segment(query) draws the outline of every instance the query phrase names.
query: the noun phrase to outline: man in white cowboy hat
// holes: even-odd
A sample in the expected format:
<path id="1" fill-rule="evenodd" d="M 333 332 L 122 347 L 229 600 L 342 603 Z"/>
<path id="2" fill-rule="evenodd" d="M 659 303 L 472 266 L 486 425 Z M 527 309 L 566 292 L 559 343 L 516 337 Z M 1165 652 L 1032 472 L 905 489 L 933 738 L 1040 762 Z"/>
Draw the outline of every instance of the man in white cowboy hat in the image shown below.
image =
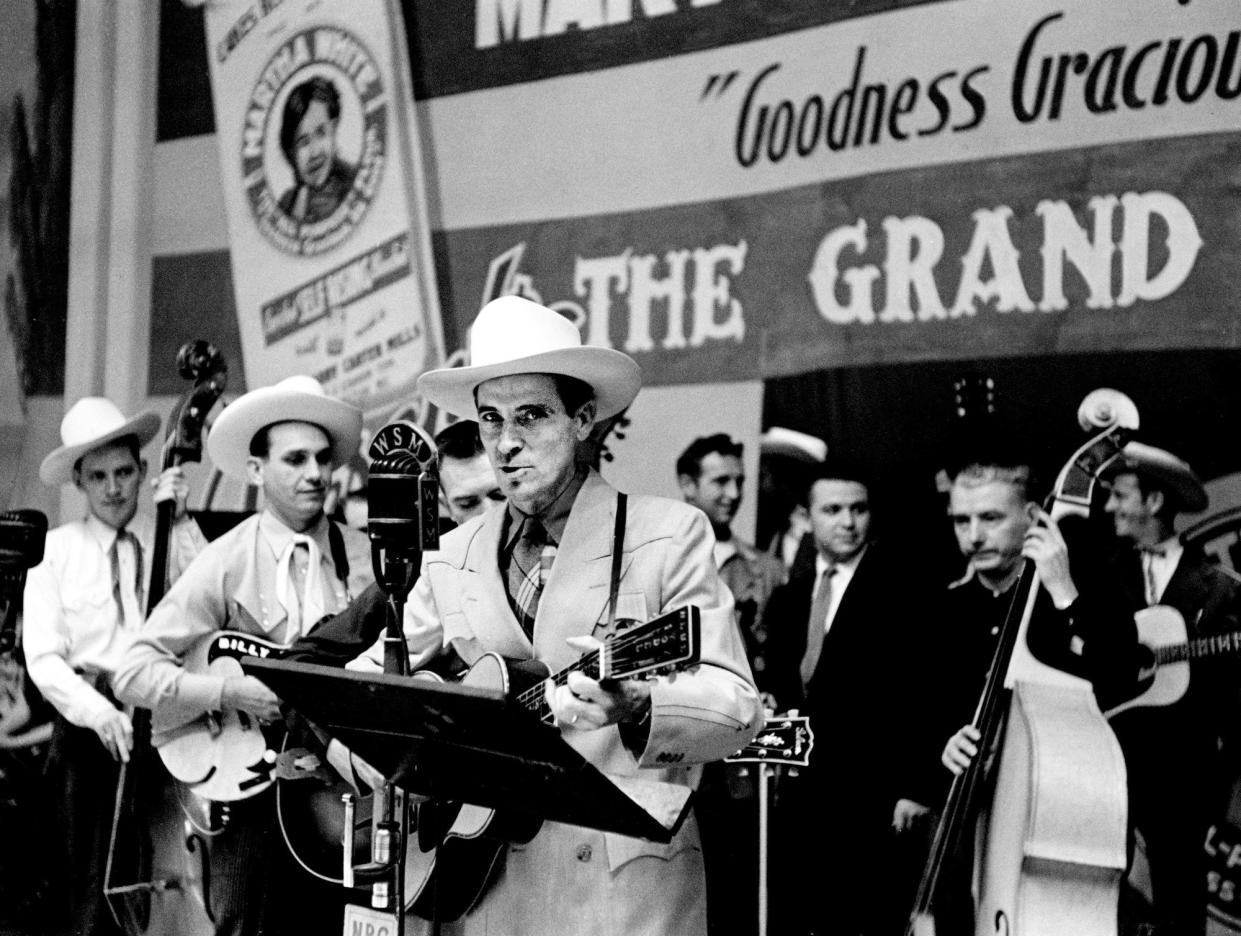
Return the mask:
<path id="1" fill-rule="evenodd" d="M 64 524 L 48 533 L 42 562 L 28 573 L 24 597 L 23 647 L 30 678 L 58 713 L 48 765 L 49 789 L 56 798 L 58 830 L 49 837 L 66 845 L 64 884 L 67 899 L 56 903 L 68 912 L 71 932 L 106 933 L 116 931 L 102 897 L 102 881 L 120 761 L 128 761 L 133 739 L 131 720 L 111 696 L 111 678 L 130 637 L 142 626 L 155 530 L 153 515 L 137 510 L 148 466 L 140 451 L 159 431 L 161 418 L 151 411 L 126 419 L 111 400 L 89 396 L 72 405 L 61 423 L 62 444 L 43 460 L 39 477 L 52 487 L 73 483 L 87 499 L 87 517 Z M 174 525 L 170 542 L 170 575 L 177 576 L 206 543 L 195 523 L 185 516 Z M 155 482 L 155 502 L 172 499 L 183 509 L 188 487 L 181 468 L 165 470 Z"/>
<path id="2" fill-rule="evenodd" d="M 508 505 L 472 519 L 443 537 L 439 551 L 424 555 L 422 571 L 406 609 L 406 630 L 416 666 L 450 646 L 469 664 L 485 651 L 545 662 L 554 672 L 570 665 L 606 631 L 618 492 L 577 456 L 596 423 L 628 408 L 641 386 L 638 364 L 618 350 L 583 346 L 577 327 L 554 311 L 513 295 L 488 302 L 478 315 L 470 335 L 471 366 L 428 371 L 417 384 L 426 398 L 448 412 L 479 420 L 481 437 Z M 762 723 L 761 706 L 732 616 L 732 599 L 715 569 L 711 528 L 702 512 L 670 499 L 636 495 L 627 498 L 616 616 L 643 622 L 680 606 L 697 605 L 701 614 L 701 664 L 671 677 L 601 683 L 575 671 L 548 698 L 564 739 L 604 772 L 694 786 L 702 763 L 731 755 L 751 739 Z M 644 933 L 705 934 L 706 928 L 703 864 L 697 828 L 691 816 L 668 845 L 548 821 L 529 845 L 511 849 L 496 882 L 462 924 L 465 933 L 547 934 Z"/>
<path id="3" fill-rule="evenodd" d="M 1212 822 L 1224 815 L 1231 776 L 1224 776 L 1224 762 L 1236 754 L 1241 670 L 1234 659 L 1191 661 L 1188 689 L 1179 701 L 1162 707 L 1135 706 L 1112 717 L 1112 724 L 1125 753 L 1129 779 L 1130 821 L 1143 836 L 1150 873 L 1156 932 L 1203 933 L 1206 923 L 1206 871 L 1203 843 Z M 1169 451 L 1132 441 L 1107 477 L 1110 488 L 1106 506 L 1121 547 L 1112 563 L 1127 607 L 1132 613 L 1159 604 L 1178 611 L 1188 632 L 1179 636 L 1179 642 L 1241 631 L 1241 592 L 1234 572 L 1208 560 L 1199 545 L 1181 541 L 1174 524 L 1179 513 L 1204 511 L 1209 504 L 1206 492 L 1190 465 Z"/>
<path id="4" fill-rule="evenodd" d="M 262 682 L 251 676 L 227 677 L 192 671 L 181 664 L 219 629 L 247 632 L 279 644 L 289 643 L 312 628 L 322 617 L 338 613 L 373 580 L 365 534 L 335 525 L 323 514 L 331 473 L 359 448 L 362 413 L 350 404 L 330 398 L 314 378 L 296 375 L 271 386 L 250 391 L 226 407 L 209 431 L 206 449 L 217 468 L 263 490 L 264 508 L 212 542 L 164 597 L 118 667 L 116 689 L 119 698 L 153 709 L 153 741 L 158 747 L 165 732 L 214 712 L 243 712 L 264 722 L 280 719 L 280 701 Z M 295 870 L 285 848 L 279 846 L 271 791 L 234 804 L 226 831 L 214 840 L 211 900 L 218 933 L 297 932 L 304 923 L 339 928 L 340 891 L 315 890 L 316 882 Z M 348 752 L 332 741 L 328 759 L 349 777 Z"/>

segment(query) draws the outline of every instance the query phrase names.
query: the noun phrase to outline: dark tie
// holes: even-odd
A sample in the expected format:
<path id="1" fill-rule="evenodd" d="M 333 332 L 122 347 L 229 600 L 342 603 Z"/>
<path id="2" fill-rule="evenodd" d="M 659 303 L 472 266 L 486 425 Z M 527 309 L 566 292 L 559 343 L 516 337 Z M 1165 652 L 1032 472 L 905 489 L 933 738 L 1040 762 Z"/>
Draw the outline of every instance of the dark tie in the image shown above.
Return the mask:
<path id="1" fill-rule="evenodd" d="M 1154 572 L 1154 559 L 1167 556 L 1167 548 L 1161 544 L 1156 546 L 1139 546 L 1140 561 L 1144 571 L 1145 596 L 1147 605 L 1152 606 L 1158 603 L 1159 596 L 1157 592 L 1158 588 Z"/>
<path id="2" fill-rule="evenodd" d="M 832 579 L 836 571 L 834 566 L 824 570 L 813 599 L 807 627 L 807 643 L 800 669 L 803 687 L 808 685 L 818 664 L 827 628 L 827 616 L 832 597 Z"/>
<path id="3" fill-rule="evenodd" d="M 514 545 L 510 559 L 508 574 L 508 590 L 518 620 L 528 637 L 533 637 L 534 623 L 540 596 L 555 553 L 555 545 L 550 542 L 545 529 L 538 519 L 528 516 Z"/>
<path id="4" fill-rule="evenodd" d="M 129 530 L 119 529 L 109 552 L 113 589 L 113 595 L 121 624 L 125 624 L 126 618 L 122 593 L 122 584 L 119 549 L 122 541 L 129 542 L 132 547 L 135 570 L 133 593 L 138 611 L 142 613 L 144 583 L 142 547 L 135 535 Z"/>

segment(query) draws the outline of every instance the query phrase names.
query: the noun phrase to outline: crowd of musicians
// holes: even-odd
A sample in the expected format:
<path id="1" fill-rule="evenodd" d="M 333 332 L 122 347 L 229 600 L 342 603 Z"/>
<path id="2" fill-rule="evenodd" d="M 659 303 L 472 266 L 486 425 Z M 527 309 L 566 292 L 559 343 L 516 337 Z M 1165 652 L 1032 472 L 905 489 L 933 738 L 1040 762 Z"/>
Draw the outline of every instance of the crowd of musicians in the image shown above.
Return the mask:
<path id="1" fill-rule="evenodd" d="M 457 676 L 489 652 L 562 670 L 615 634 L 617 620 L 644 622 L 685 605 L 699 609 L 701 642 L 694 665 L 650 679 L 594 680 L 581 671 L 546 686 L 546 701 L 561 737 L 608 777 L 643 778 L 697 791 L 691 812 L 667 844 L 547 821 L 530 841 L 505 846 L 471 909 L 454 920 L 407 920 L 411 932 L 519 934 L 753 934 L 758 924 L 760 854 L 771 864 L 762 896 L 773 935 L 898 936 L 906 929 L 933 833 L 954 776 L 997 755 L 971 723 L 1024 568 L 1038 570 L 1029 647 L 1040 661 L 1084 681 L 1124 752 L 1129 872 L 1114 899 L 1120 933 L 1203 934 L 1208 905 L 1204 839 L 1230 798 L 1241 675 L 1230 658 L 1194 660 L 1185 691 L 1147 705 L 1136 612 L 1154 605 L 1176 609 L 1191 640 L 1241 631 L 1238 576 L 1177 535 L 1177 515 L 1207 508 L 1203 484 L 1180 456 L 1138 439 L 1104 473 L 1097 502 L 1107 523 L 1059 521 L 1041 505 L 1049 487 L 1020 448 L 985 435 L 962 445 L 945 474 L 946 524 L 955 536 L 962 576 L 950 583 L 935 581 L 944 529 L 889 536 L 900 524 L 864 470 L 814 437 L 776 430 L 763 462 L 762 509 L 780 509 L 771 542 L 752 546 L 731 529 L 747 489 L 743 446 L 721 432 L 690 440 L 674 467 L 683 501 L 616 491 L 596 470 L 600 433 L 640 392 L 639 367 L 621 351 L 583 346 L 575 326 L 551 310 L 512 295 L 484 306 L 471 330 L 471 365 L 423 374 L 419 393 L 458 420 L 436 438 L 446 534 L 423 558 L 403 619 L 410 668 Z M 306 376 L 249 391 L 221 410 L 207 431 L 207 451 L 217 469 L 261 490 L 261 510 L 208 543 L 184 509 L 189 487 L 179 466 L 151 472 L 141 452 L 161 429 L 156 413 L 128 417 L 102 397 L 75 401 L 39 474 L 48 486 L 75 485 L 86 498 L 87 515 L 48 532 L 44 559 L 26 577 L 22 639 L 29 679 L 55 711 L 55 730 L 45 761 L 45 791 L 55 802 L 55 932 L 131 933 L 139 926 L 105 897 L 120 769 L 145 741 L 136 713 L 149 710 L 155 747 L 205 716 L 250 718 L 269 728 L 299 719 L 260 678 L 211 674 L 193 662 L 218 630 L 240 631 L 289 648 L 288 660 L 381 671 L 388 596 L 375 583 L 367 534 L 328 514 L 331 473 L 358 456 L 363 416 Z M 347 890 L 310 877 L 289 850 L 274 807 L 280 783 L 256 796 L 205 807 L 228 815 L 210 841 L 205 933 L 340 933 Z M 766 716 L 796 710 L 809 717 L 815 743 L 809 766 L 774 776 L 770 825 L 760 837 L 757 769 L 726 760 L 760 733 Z M 944 867 L 933 915 L 939 934 L 974 932 L 973 831 Z M 386 780 L 365 758 L 312 724 L 296 726 L 323 772 L 365 794 Z M 151 570 L 156 521 L 138 503 L 170 503 L 166 570 Z M 158 603 L 148 602 L 153 573 L 167 578 Z"/>

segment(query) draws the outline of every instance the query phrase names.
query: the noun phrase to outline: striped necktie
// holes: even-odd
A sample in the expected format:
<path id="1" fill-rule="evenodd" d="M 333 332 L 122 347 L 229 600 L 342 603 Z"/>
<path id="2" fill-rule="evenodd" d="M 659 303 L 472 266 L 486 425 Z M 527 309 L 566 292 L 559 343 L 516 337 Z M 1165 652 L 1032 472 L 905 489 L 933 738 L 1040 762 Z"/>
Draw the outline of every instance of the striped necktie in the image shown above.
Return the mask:
<path id="1" fill-rule="evenodd" d="M 537 518 L 527 517 L 513 547 L 508 570 L 508 590 L 515 614 L 526 635 L 532 639 L 539 599 L 556 552 L 556 546 L 549 538 L 543 525 Z"/>

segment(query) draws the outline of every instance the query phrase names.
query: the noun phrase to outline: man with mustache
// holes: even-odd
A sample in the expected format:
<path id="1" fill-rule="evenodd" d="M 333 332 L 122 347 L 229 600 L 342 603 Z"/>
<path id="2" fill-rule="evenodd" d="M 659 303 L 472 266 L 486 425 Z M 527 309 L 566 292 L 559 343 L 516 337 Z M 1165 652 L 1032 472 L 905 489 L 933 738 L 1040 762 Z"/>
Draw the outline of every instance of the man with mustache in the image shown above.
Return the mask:
<path id="1" fill-rule="evenodd" d="M 1118 609 L 1105 577 L 1095 574 L 1078 578 L 1091 586 L 1087 594 L 1080 590 L 1069 563 L 1069 548 L 1061 527 L 1034 499 L 1031 466 L 1007 460 L 982 460 L 958 469 L 950 487 L 948 515 L 966 568 L 965 575 L 949 585 L 937 610 L 923 619 L 942 625 L 924 629 L 906 648 L 903 670 L 908 713 L 903 763 L 896 770 L 901 784 L 890 821 L 898 833 L 926 827 L 925 819 L 942 806 L 953 776 L 964 771 L 978 754 L 979 732 L 969 723 L 979 699 L 1026 558 L 1035 564 L 1041 586 L 1027 638 L 1032 653 L 1044 662 L 1091 680 L 1103 707 L 1127 693 L 1135 672 L 1136 634 L 1132 620 Z M 939 932 L 972 932 L 973 913 L 968 882 L 972 852 L 969 848 L 950 869 L 935 908 Z M 906 907 L 913 902 L 913 881 L 908 881 L 909 890 L 897 903 Z"/>
<path id="2" fill-rule="evenodd" d="M 335 524 L 323 513 L 331 472 L 359 449 L 362 413 L 350 404 L 330 398 L 314 378 L 295 375 L 273 386 L 252 390 L 226 407 L 207 435 L 207 449 L 216 467 L 263 490 L 264 507 L 210 544 L 164 597 L 118 666 L 115 689 L 121 700 L 153 710 L 153 742 L 158 746 L 166 733 L 211 712 L 240 712 L 266 723 L 281 719 L 280 700 L 260 681 L 252 676 L 226 677 L 187 670 L 181 663 L 217 631 L 225 629 L 249 633 L 283 645 L 298 639 L 323 617 L 341 612 L 373 579 L 366 535 Z M 341 898 L 337 888 L 325 893 L 294 867 L 275 824 L 274 789 L 232 804 L 226 830 L 212 840 L 211 907 L 219 934 L 341 931 Z M 327 748 L 328 761 L 347 779 L 357 771 L 371 781 L 380 780 L 334 740 Z"/>

